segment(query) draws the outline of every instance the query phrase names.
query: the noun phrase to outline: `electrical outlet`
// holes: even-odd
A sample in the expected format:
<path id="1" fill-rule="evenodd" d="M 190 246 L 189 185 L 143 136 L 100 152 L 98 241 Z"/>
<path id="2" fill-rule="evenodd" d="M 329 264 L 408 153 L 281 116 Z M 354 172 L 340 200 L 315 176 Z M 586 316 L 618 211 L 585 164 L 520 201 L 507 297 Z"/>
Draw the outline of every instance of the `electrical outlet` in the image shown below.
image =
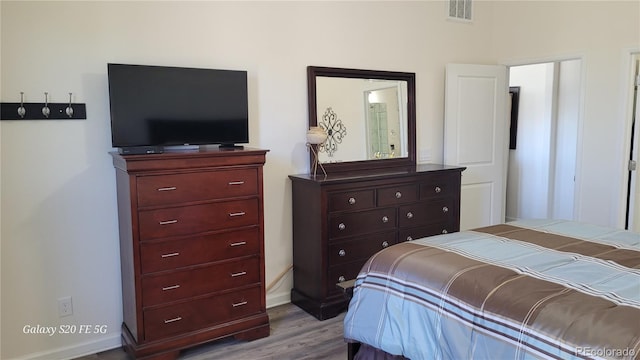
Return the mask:
<path id="1" fill-rule="evenodd" d="M 60 317 L 68 316 L 73 314 L 72 300 L 71 296 L 67 296 L 69 297 L 63 297 L 58 299 L 58 312 Z"/>

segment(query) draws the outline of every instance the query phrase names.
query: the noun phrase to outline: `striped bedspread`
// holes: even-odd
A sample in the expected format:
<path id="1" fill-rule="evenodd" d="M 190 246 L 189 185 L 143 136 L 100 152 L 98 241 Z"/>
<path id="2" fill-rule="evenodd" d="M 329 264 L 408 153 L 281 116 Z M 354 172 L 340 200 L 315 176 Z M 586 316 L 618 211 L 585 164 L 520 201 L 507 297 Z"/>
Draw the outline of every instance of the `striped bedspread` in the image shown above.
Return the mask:
<path id="1" fill-rule="evenodd" d="M 425 238 L 392 246 L 373 256 L 364 266 L 357 279 L 353 295 L 344 322 L 344 334 L 346 341 L 359 341 L 395 355 L 403 355 L 410 359 L 640 359 L 640 234 L 595 226 L 555 220 L 515 222 L 468 231 Z"/>

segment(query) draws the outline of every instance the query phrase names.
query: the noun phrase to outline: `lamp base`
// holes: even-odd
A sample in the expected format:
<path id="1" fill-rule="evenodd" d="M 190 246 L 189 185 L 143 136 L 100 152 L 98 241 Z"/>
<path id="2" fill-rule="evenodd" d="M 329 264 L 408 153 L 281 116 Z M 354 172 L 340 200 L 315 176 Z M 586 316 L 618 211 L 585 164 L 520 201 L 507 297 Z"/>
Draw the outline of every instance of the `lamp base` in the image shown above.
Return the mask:
<path id="1" fill-rule="evenodd" d="M 313 176 L 316 177 L 317 169 L 319 165 L 324 175 L 326 178 L 327 174 L 323 166 L 319 161 L 318 154 L 313 144 L 307 143 L 307 147 L 310 149 L 313 154 L 313 162 L 312 166 Z"/>

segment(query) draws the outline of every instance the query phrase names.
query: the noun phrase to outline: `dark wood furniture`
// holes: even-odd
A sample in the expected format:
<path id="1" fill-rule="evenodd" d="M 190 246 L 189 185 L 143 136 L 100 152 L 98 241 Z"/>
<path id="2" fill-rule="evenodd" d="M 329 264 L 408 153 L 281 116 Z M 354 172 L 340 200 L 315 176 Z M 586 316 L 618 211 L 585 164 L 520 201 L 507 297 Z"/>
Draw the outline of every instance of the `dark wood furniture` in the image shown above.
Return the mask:
<path id="1" fill-rule="evenodd" d="M 332 318 L 347 308 L 348 302 L 336 284 L 356 277 L 362 266 L 371 255 L 384 248 L 399 242 L 442 233 L 459 231 L 460 205 L 460 184 L 462 168 L 435 164 L 425 164 L 398 169 L 387 169 L 331 174 L 326 177 L 315 177 L 311 175 L 291 175 L 293 211 L 293 260 L 294 286 L 291 292 L 291 301 L 320 320 Z"/>
<path id="2" fill-rule="evenodd" d="M 214 150 L 171 152 L 160 154 L 122 156 L 117 153 L 111 153 L 116 171 L 122 278 L 123 312 L 122 338 L 125 349 L 133 358 L 151 358 L 174 359 L 182 349 L 227 336 L 250 340 L 269 335 L 269 320 L 266 310 L 264 278 L 263 167 L 267 150 Z"/>
<path id="3" fill-rule="evenodd" d="M 317 97 L 318 93 L 317 82 L 318 78 L 324 78 L 365 79 L 372 82 L 381 81 L 396 81 L 405 84 L 406 94 L 406 114 L 400 115 L 402 119 L 399 126 L 404 129 L 404 139 L 399 140 L 408 148 L 406 156 L 399 155 L 391 158 L 377 159 L 369 159 L 353 153 L 348 154 L 351 160 L 343 161 L 341 153 L 336 155 L 331 162 L 324 162 L 323 167 L 328 173 L 347 172 L 358 170 L 385 169 L 412 166 L 416 165 L 416 116 L 415 73 L 406 72 L 371 70 L 309 66 L 307 70 L 308 100 L 309 126 L 319 126 Z M 360 124 L 361 129 L 352 129 L 348 131 L 359 131 L 366 132 L 366 119 L 362 118 Z M 346 98 L 351 98 L 353 94 L 349 95 L 350 90 L 340 94 Z M 366 149 L 361 149 L 357 154 L 366 154 Z M 332 92 L 344 90 L 340 88 L 331 88 Z M 310 152 L 310 165 L 314 160 L 312 152 Z M 356 105 L 364 108 L 365 103 Z M 363 98 L 357 96 L 358 100 Z"/>

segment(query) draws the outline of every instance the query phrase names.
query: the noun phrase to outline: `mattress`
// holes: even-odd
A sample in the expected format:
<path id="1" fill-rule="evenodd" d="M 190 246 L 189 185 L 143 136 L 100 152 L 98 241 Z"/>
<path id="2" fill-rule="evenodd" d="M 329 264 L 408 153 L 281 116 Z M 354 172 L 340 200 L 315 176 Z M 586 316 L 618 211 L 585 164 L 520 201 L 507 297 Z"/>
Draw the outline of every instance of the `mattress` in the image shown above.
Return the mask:
<path id="1" fill-rule="evenodd" d="M 597 226 L 557 220 L 536 220 L 515 222 L 467 231 L 424 238 L 394 245 L 372 256 L 359 274 L 344 322 L 344 336 L 347 341 L 363 343 L 392 355 L 401 355 L 411 359 L 640 359 L 640 234 Z"/>

